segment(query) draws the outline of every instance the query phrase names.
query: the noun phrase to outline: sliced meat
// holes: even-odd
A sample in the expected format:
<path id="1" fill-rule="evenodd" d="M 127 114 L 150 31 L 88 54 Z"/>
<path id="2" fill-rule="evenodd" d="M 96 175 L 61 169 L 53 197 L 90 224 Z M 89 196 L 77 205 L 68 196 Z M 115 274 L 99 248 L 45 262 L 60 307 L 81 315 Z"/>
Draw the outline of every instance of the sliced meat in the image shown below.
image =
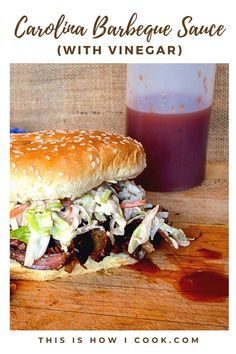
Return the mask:
<path id="1" fill-rule="evenodd" d="M 69 259 L 70 254 L 71 253 L 67 252 L 66 253 L 46 254 L 36 261 L 35 261 L 33 265 L 27 268 L 42 270 L 50 270 L 57 269 L 57 270 L 64 266 L 68 259 Z M 23 265 L 24 264 L 25 256 L 25 251 L 19 249 L 11 246 L 10 249 L 10 258 L 15 260 L 21 264 Z"/>
<path id="2" fill-rule="evenodd" d="M 144 254 L 150 254 L 155 250 L 153 244 L 149 241 L 148 241 L 143 244 L 141 246 L 142 251 L 146 253 Z"/>
<path id="3" fill-rule="evenodd" d="M 72 259 L 70 256 L 71 260 L 65 265 L 65 268 L 64 268 L 66 272 L 71 273 L 72 273 L 72 272 L 74 268 L 79 262 L 78 258 L 74 256 Z M 84 266 L 82 267 L 87 268 L 83 265 L 80 266 Z"/>
<path id="4" fill-rule="evenodd" d="M 17 239 L 10 239 L 10 246 L 13 246 L 19 248 L 21 250 L 25 250 L 26 248 L 26 244 L 23 242 Z"/>
<path id="5" fill-rule="evenodd" d="M 93 249 L 93 246 L 90 232 L 86 232 L 86 233 L 79 235 L 78 235 L 74 238 L 72 243 L 69 248 L 69 251 L 75 255 L 79 261 L 79 262 L 82 266 L 87 260 Z"/>
<path id="6" fill-rule="evenodd" d="M 10 245 L 12 246 L 16 246 L 16 248 L 19 244 L 23 243 L 17 239 L 10 239 Z"/>
<path id="7" fill-rule="evenodd" d="M 51 255 L 46 254 L 36 261 L 34 263 L 30 268 L 34 269 L 43 270 L 51 270 L 55 269 L 57 270 L 63 267 L 68 259 L 69 257 L 69 252 L 65 252 L 67 253 L 49 254 Z"/>
<path id="8" fill-rule="evenodd" d="M 60 200 L 63 206 L 63 207 L 67 207 L 73 203 L 71 199 L 67 198 L 62 199 Z"/>
<path id="9" fill-rule="evenodd" d="M 11 246 L 10 249 L 10 258 L 13 259 L 22 264 L 24 264 L 25 255 L 25 251 L 20 250 L 20 249 L 13 246 Z"/>
<path id="10" fill-rule="evenodd" d="M 145 254 L 147 254 L 151 253 L 159 246 L 161 238 L 161 237 L 158 231 L 153 239 L 155 240 L 150 241 L 150 240 L 136 248 L 136 249 L 131 255 L 128 251 L 128 247 L 131 236 L 134 231 L 142 221 L 142 219 L 134 219 L 131 223 L 126 226 L 125 231 L 125 235 L 123 236 L 115 236 L 115 243 L 112 249 L 113 254 L 114 253 L 125 253 L 129 255 L 131 257 L 135 259 L 139 260 L 143 258 Z"/>
<path id="11" fill-rule="evenodd" d="M 91 254 L 90 255 L 91 258 L 97 262 L 101 261 L 106 255 L 110 254 L 111 249 L 112 247 L 110 239 L 107 235 L 105 231 L 103 230 L 97 229 L 95 229 L 91 231 L 91 237 L 93 246 L 93 250 Z"/>

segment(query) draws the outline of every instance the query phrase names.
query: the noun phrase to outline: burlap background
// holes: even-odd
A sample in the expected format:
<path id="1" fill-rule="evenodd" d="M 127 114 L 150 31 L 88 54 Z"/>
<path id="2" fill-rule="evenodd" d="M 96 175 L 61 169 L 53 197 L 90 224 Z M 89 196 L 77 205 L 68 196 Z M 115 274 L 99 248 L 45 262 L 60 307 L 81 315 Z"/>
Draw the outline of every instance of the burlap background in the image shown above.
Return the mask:
<path id="1" fill-rule="evenodd" d="M 64 128 L 100 129 L 125 134 L 125 65 L 121 64 L 11 64 L 11 127 L 25 128 L 31 131 L 41 129 Z M 218 64 L 217 69 L 213 107 L 208 150 L 208 161 L 222 161 L 228 159 L 228 64 Z"/>

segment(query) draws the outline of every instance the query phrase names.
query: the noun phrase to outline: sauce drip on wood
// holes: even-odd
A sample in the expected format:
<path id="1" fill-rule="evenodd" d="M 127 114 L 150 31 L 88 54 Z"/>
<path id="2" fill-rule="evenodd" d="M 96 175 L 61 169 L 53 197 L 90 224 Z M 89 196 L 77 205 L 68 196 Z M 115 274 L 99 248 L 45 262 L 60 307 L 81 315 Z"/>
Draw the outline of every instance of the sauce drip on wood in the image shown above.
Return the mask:
<path id="1" fill-rule="evenodd" d="M 162 280 L 169 283 L 176 288 L 181 295 L 188 299 L 192 301 L 205 302 L 217 302 L 225 300 L 228 296 L 228 278 L 220 273 L 206 270 L 191 272 L 180 270 L 175 271 L 171 270 L 162 270 L 148 258 L 144 258 L 144 259 L 132 265 L 127 266 L 140 272 L 145 276 L 147 276 L 150 280 L 155 278 L 155 281 Z"/>
<path id="2" fill-rule="evenodd" d="M 197 271 L 192 273 L 184 275 L 179 282 L 180 289 L 182 294 L 186 297 L 194 301 L 218 301 L 223 300 L 228 297 L 228 278 L 225 276 L 219 273 L 211 271 Z"/>
<path id="3" fill-rule="evenodd" d="M 149 259 L 147 258 L 145 258 L 136 263 L 128 266 L 129 267 L 143 273 L 145 275 L 155 275 L 161 272 L 161 269 Z"/>
<path id="4" fill-rule="evenodd" d="M 222 253 L 217 251 L 211 250 L 206 248 L 202 248 L 197 250 L 202 254 L 200 255 L 204 256 L 205 258 L 212 259 L 221 259 L 222 257 Z"/>

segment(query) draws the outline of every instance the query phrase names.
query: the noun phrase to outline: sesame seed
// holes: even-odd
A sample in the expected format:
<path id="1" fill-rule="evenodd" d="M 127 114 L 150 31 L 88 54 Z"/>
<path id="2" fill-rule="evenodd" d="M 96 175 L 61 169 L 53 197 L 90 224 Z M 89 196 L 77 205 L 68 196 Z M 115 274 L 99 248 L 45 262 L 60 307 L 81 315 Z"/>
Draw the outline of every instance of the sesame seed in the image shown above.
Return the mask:
<path id="1" fill-rule="evenodd" d="M 25 169 L 23 169 L 23 174 L 26 175 L 27 174 L 27 170 Z"/>
<path id="2" fill-rule="evenodd" d="M 56 152 L 58 151 L 58 148 L 55 147 L 53 150 Z"/>
<path id="3" fill-rule="evenodd" d="M 12 164 L 12 168 L 16 168 L 16 163 L 14 162 L 12 162 L 11 166 Z"/>
<path id="4" fill-rule="evenodd" d="M 51 131 L 46 135 L 52 136 L 56 134 L 55 131 Z"/>
<path id="5" fill-rule="evenodd" d="M 44 157 L 48 160 L 50 160 L 52 158 L 48 155 L 47 155 Z"/>
<path id="6" fill-rule="evenodd" d="M 14 174 L 15 174 L 19 171 L 18 170 L 16 167 L 14 170 Z"/>
<path id="7" fill-rule="evenodd" d="M 45 146 L 41 148 L 43 149 L 41 150 L 47 150 L 48 149 L 47 146 Z"/>
<path id="8" fill-rule="evenodd" d="M 66 146 L 66 143 L 62 143 L 64 144 L 61 144 L 61 148 L 62 147 Z"/>
<path id="9" fill-rule="evenodd" d="M 36 144 L 40 142 L 41 143 L 43 143 L 43 140 L 41 139 L 39 140 L 34 141 L 36 140 L 34 140 L 29 143 L 31 144 Z"/>
<path id="10" fill-rule="evenodd" d="M 42 177 L 40 176 L 37 177 L 38 181 L 42 182 L 40 181 L 42 181 Z"/>
<path id="11" fill-rule="evenodd" d="M 75 145 L 73 145 L 72 144 L 71 149 L 75 149 Z"/>
<path id="12" fill-rule="evenodd" d="M 62 172 L 60 172 L 59 171 L 58 176 L 62 176 L 60 177 L 64 176 L 64 173 Z"/>
<path id="13" fill-rule="evenodd" d="M 87 148 L 88 153 L 89 152 L 93 150 L 93 148 L 89 147 L 90 148 Z"/>
<path id="14" fill-rule="evenodd" d="M 32 173 L 34 171 L 34 167 L 31 165 L 29 168 L 29 169 Z"/>
<path id="15" fill-rule="evenodd" d="M 80 146 L 85 146 L 86 144 L 85 143 L 81 143 Z"/>
<path id="16" fill-rule="evenodd" d="M 91 163 L 92 168 L 95 169 L 96 167 L 96 163 L 97 162 L 93 161 Z"/>
<path id="17" fill-rule="evenodd" d="M 101 160 L 99 160 L 101 159 L 97 157 L 96 159 L 96 163 L 99 164 Z"/>
<path id="18" fill-rule="evenodd" d="M 118 142 L 117 141 L 113 141 L 112 144 L 118 144 Z"/>
<path id="19" fill-rule="evenodd" d="M 37 170 L 35 170 L 35 175 L 38 176 L 39 175 L 39 171 Z"/>
<path id="20" fill-rule="evenodd" d="M 93 160 L 93 156 L 91 155 L 89 155 L 90 162 L 91 161 Z"/>

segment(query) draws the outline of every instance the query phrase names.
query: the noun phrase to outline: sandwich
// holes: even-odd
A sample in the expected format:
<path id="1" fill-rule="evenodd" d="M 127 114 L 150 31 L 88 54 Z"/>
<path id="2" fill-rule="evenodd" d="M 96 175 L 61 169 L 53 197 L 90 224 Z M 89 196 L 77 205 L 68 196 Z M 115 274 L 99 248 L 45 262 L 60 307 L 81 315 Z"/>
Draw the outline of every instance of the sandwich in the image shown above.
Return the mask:
<path id="1" fill-rule="evenodd" d="M 10 220 L 10 267 L 12 279 L 29 279 L 42 281 L 114 268 L 135 263 L 156 250 L 160 237 L 162 237 L 174 247 L 186 246 L 190 243 L 182 230 L 168 225 L 168 211 L 159 205 L 154 205 L 146 200 L 145 191 L 133 181 L 146 168 L 146 158 L 142 144 L 128 137 L 100 131 L 64 130 L 52 130 L 27 133 L 11 134 L 11 154 Z"/>

